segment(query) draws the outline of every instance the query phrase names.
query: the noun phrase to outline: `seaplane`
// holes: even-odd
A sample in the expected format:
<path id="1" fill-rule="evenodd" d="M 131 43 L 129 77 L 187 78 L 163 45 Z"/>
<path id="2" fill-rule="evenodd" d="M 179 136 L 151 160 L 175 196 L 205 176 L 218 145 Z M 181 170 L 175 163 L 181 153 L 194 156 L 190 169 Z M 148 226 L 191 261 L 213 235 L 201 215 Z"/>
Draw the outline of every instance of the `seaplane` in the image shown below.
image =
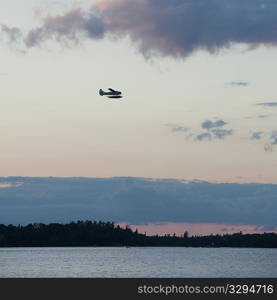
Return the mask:
<path id="1" fill-rule="evenodd" d="M 113 98 L 115 99 L 122 98 L 121 93 L 120 91 L 117 91 L 111 88 L 107 89 L 110 91 L 108 92 L 106 92 L 101 89 L 99 90 L 99 94 L 102 96 L 107 96 L 109 98 Z"/>

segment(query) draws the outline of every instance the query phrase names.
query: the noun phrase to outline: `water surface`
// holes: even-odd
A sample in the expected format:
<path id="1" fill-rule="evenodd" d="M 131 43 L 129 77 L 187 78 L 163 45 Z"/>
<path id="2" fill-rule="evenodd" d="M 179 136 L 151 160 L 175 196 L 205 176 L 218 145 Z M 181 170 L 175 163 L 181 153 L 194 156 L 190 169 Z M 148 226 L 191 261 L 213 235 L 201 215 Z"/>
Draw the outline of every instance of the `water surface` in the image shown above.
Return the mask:
<path id="1" fill-rule="evenodd" d="M 0 248 L 0 277 L 4 278 L 11 277 L 102 277 L 109 277 L 277 277 L 277 249 L 241 248 L 192 248 L 170 247 L 134 247 L 130 248 L 118 247 L 76 247 L 72 248 Z"/>

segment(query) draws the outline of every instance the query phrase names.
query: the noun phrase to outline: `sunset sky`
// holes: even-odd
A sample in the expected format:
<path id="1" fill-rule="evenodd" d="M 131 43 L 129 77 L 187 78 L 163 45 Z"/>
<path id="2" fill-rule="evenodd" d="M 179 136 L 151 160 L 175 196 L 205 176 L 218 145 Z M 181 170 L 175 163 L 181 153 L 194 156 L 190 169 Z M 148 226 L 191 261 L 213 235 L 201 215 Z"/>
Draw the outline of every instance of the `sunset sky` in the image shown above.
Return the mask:
<path id="1" fill-rule="evenodd" d="M 276 124 L 277 108 L 276 83 L 277 57 L 277 2 L 272 0 L 194 0 L 103 0 L 97 1 L 43 0 L 10 0 L 0 2 L 0 59 L 1 137 L 0 176 L 112 177 L 127 176 L 154 178 L 198 179 L 214 182 L 241 182 L 277 183 L 277 128 Z M 99 89 L 111 88 L 122 91 L 123 99 L 110 99 L 102 97 L 98 94 Z"/>
<path id="2" fill-rule="evenodd" d="M 238 181 L 277 182 L 276 171 L 277 162 L 274 147 L 276 131 L 276 76 L 277 62 L 276 35 L 270 32 L 276 28 L 277 9 L 274 1 L 233 1 L 161 1 L 118 0 L 94 1 L 21 1 L 12 0 L 0 3 L 0 18 L 2 26 L 1 43 L 1 66 L 0 83 L 2 136 L 1 151 L 1 176 L 13 175 L 32 176 L 85 176 L 94 177 L 131 176 L 180 178 L 191 179 L 195 178 L 216 181 Z M 121 100 L 108 100 L 98 95 L 99 88 L 109 88 L 120 89 L 125 97 Z M 204 121 L 211 121 L 214 127 L 203 128 Z M 203 12 L 205 3 L 209 3 L 209 11 Z M 216 126 L 216 121 L 222 120 L 224 125 Z M 229 17 L 230 24 L 221 23 Z"/>

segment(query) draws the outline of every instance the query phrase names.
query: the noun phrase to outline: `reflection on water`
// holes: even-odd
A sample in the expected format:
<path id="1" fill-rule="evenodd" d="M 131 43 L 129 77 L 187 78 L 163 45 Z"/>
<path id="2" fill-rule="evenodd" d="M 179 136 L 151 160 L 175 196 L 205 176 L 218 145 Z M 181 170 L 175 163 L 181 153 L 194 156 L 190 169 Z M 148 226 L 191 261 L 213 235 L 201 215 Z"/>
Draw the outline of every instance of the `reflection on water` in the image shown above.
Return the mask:
<path id="1" fill-rule="evenodd" d="M 0 277 L 277 277 L 277 249 L 229 248 L 176 248 L 162 247 L 128 248 L 88 247 L 86 248 L 0 248 Z"/>

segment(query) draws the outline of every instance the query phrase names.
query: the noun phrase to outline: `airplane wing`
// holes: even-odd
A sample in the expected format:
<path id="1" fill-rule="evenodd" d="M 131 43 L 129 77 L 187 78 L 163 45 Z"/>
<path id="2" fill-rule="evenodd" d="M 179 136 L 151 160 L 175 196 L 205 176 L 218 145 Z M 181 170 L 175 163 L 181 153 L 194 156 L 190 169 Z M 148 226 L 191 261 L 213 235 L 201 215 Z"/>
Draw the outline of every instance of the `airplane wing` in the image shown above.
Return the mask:
<path id="1" fill-rule="evenodd" d="M 110 90 L 112 92 L 117 92 L 113 89 L 109 88 L 108 90 Z"/>

